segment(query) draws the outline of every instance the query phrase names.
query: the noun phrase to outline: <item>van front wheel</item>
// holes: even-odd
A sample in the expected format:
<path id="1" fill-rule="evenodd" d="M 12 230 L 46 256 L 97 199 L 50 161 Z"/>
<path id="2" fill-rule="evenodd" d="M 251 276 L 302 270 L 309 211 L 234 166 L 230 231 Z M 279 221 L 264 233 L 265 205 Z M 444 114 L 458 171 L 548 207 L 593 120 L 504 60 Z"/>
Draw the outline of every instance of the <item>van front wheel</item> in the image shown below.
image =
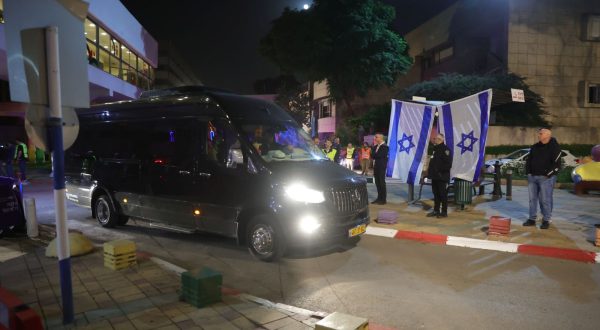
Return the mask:
<path id="1" fill-rule="evenodd" d="M 101 226 L 109 228 L 115 227 L 119 222 L 119 217 L 111 201 L 107 195 L 100 195 L 96 201 L 95 206 L 95 211 L 96 217 Z"/>
<path id="2" fill-rule="evenodd" d="M 282 257 L 285 251 L 285 246 L 282 233 L 276 223 L 264 217 L 260 217 L 251 221 L 248 226 L 247 237 L 248 246 L 251 253 L 257 258 L 263 261 L 269 262 L 278 260 Z"/>

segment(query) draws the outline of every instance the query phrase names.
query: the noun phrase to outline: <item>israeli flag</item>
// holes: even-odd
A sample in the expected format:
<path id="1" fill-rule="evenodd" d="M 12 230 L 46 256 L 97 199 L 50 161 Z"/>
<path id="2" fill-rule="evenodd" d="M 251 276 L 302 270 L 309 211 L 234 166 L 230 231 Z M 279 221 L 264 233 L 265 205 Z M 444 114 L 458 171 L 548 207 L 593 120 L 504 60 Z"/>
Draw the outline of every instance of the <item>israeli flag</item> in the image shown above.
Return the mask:
<path id="1" fill-rule="evenodd" d="M 491 104 L 492 91 L 491 89 L 468 97 L 442 105 L 439 114 L 439 126 L 440 131 L 445 137 L 445 142 L 453 156 L 453 163 L 451 171 L 451 177 L 473 182 L 478 180 L 481 168 L 484 163 L 485 148 L 489 122 L 489 116 Z"/>
<path id="2" fill-rule="evenodd" d="M 429 141 L 429 133 L 432 127 L 435 110 L 432 106 L 407 102 L 403 102 L 396 100 L 392 100 L 392 109 L 390 117 L 390 124 L 388 137 L 389 159 L 386 174 L 389 177 L 397 178 L 406 183 L 413 184 L 418 184 L 420 179 L 423 166 L 423 160 L 427 153 L 427 149 Z"/>

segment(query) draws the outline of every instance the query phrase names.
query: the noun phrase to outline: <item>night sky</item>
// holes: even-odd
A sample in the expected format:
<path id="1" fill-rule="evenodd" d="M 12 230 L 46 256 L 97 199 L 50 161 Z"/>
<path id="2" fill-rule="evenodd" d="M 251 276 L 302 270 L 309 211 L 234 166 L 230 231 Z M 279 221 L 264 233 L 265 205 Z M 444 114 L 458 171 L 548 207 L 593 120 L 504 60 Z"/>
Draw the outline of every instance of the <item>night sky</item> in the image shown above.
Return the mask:
<path id="1" fill-rule="evenodd" d="M 253 94 L 252 84 L 256 80 L 279 75 L 279 69 L 258 53 L 259 40 L 269 31 L 271 21 L 279 16 L 285 7 L 300 9 L 303 4 L 312 2 L 299 0 L 188 0 L 170 1 L 120 0 L 146 29 L 158 40 L 169 40 L 192 68 L 199 79 L 206 85 L 228 89 L 238 93 Z M 457 0 L 384 0 L 383 2 L 396 6 L 396 20 L 393 27 L 402 35 Z"/>

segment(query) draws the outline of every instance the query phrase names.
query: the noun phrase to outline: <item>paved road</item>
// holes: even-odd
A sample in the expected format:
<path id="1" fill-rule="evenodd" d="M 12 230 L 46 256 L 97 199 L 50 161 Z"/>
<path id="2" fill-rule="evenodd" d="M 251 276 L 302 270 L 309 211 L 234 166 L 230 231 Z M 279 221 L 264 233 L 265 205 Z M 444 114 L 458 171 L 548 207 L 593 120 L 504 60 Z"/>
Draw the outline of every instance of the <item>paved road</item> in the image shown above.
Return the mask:
<path id="1" fill-rule="evenodd" d="M 130 225 L 111 230 L 101 228 L 90 216 L 90 210 L 69 205 L 70 227 L 79 229 L 97 241 L 124 237 L 133 238 L 142 250 L 148 251 L 187 268 L 205 266 L 211 267 L 223 272 L 226 285 L 264 298 L 314 310 L 346 312 L 370 318 L 373 322 L 405 329 L 423 328 L 428 329 L 597 329 L 600 322 L 600 266 L 560 260 L 446 246 L 440 246 L 376 237 L 365 236 L 356 246 L 338 247 L 331 250 L 307 253 L 300 251 L 278 263 L 264 263 L 252 259 L 246 249 L 237 247 L 234 241 L 208 235 L 191 235 L 167 232 L 151 228 L 141 221 L 132 221 Z M 50 186 L 26 186 L 27 195 L 35 197 L 38 205 L 38 217 L 41 223 L 53 223 L 52 198 Z"/>

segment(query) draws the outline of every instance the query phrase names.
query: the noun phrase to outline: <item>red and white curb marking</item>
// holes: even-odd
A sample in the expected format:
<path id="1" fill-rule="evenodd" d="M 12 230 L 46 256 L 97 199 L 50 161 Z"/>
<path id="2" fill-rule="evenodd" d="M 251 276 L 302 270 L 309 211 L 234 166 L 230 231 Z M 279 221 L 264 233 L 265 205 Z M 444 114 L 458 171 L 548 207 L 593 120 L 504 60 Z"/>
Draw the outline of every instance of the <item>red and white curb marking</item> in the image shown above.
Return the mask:
<path id="1" fill-rule="evenodd" d="M 420 232 L 408 231 L 369 226 L 366 233 L 368 235 L 399 239 L 416 241 L 437 244 L 488 250 L 549 257 L 588 263 L 600 263 L 600 253 L 576 249 L 560 248 L 534 245 L 503 242 L 443 235 Z"/>

